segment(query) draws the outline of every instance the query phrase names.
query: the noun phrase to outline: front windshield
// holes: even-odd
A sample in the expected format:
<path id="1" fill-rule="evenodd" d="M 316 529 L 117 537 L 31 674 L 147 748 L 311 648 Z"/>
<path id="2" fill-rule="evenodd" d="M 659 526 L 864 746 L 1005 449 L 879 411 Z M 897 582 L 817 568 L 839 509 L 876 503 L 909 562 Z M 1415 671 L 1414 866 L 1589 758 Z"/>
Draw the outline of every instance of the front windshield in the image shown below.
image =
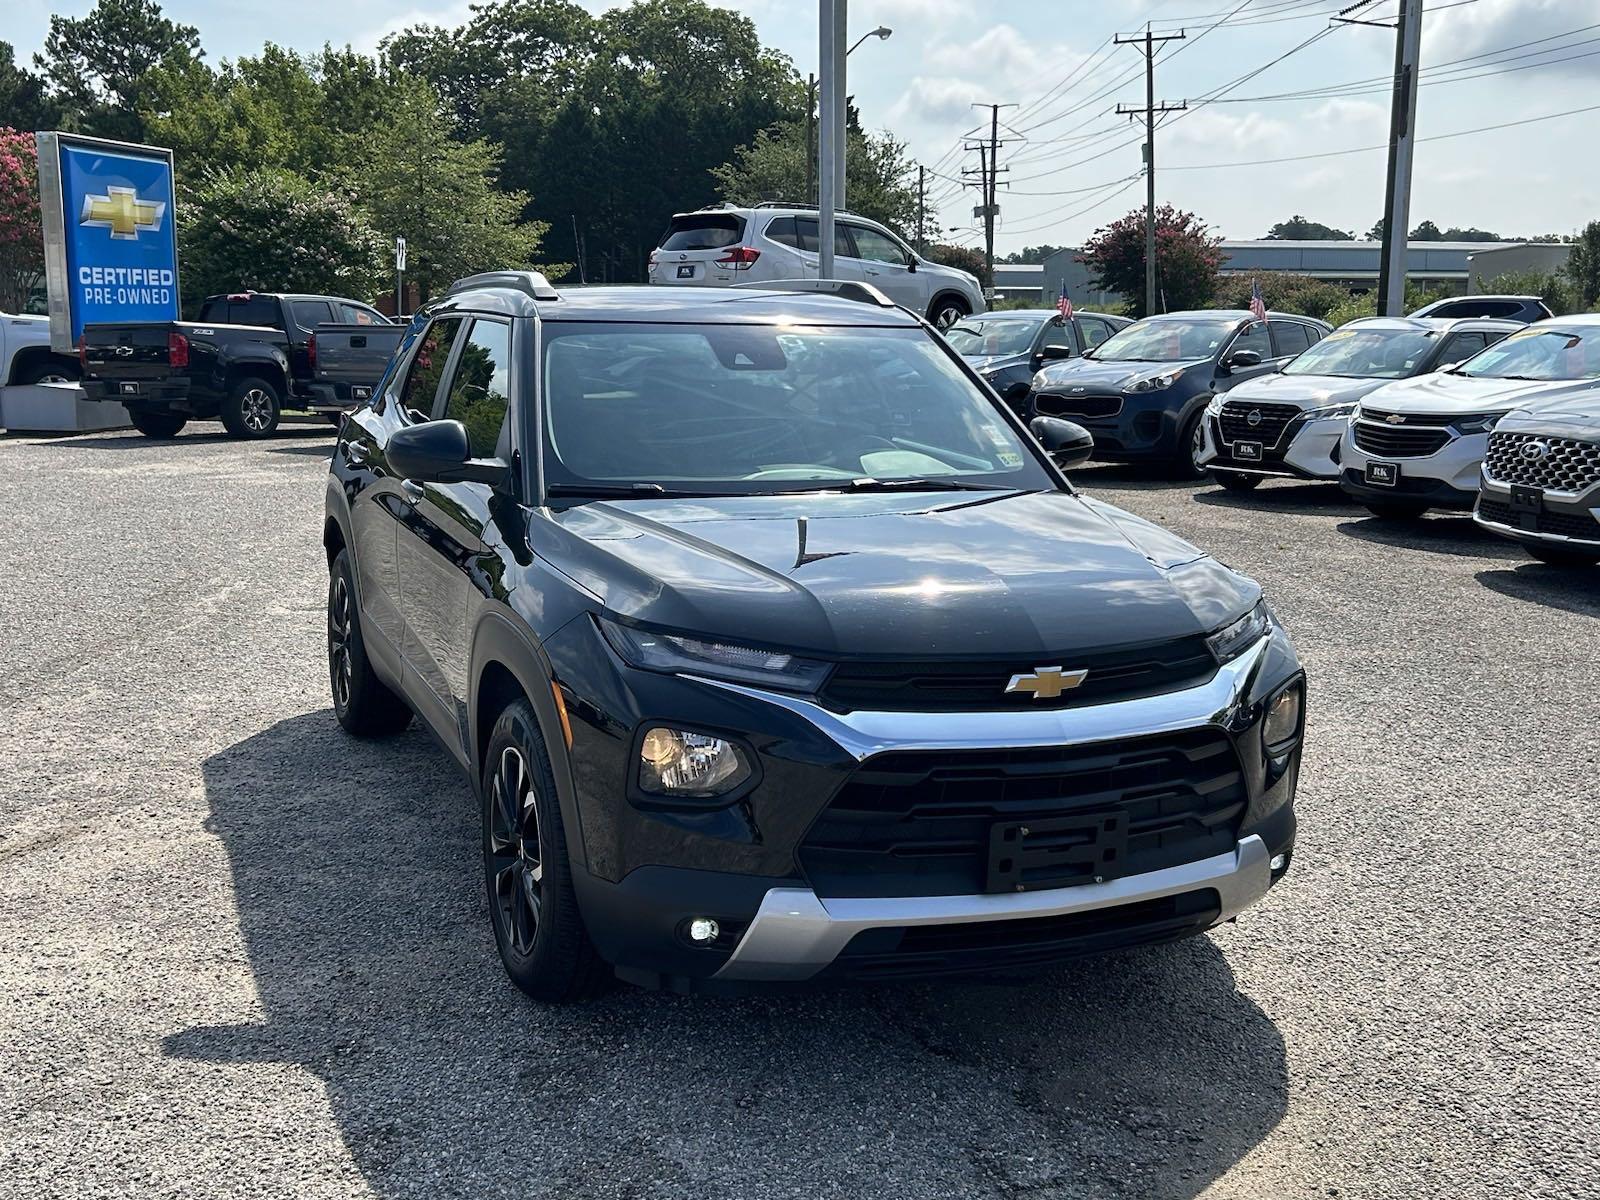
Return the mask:
<path id="1" fill-rule="evenodd" d="M 1437 336 L 1436 331 L 1368 328 L 1336 330 L 1291 361 L 1282 371 L 1289 375 L 1320 375 L 1359 378 L 1405 378 L 1415 373 L 1429 354 Z"/>
<path id="2" fill-rule="evenodd" d="M 1600 379 L 1600 329 L 1548 328 L 1531 327 L 1512 334 L 1462 363 L 1455 369 L 1456 373 L 1472 377 L 1550 381 Z"/>
<path id="3" fill-rule="evenodd" d="M 1169 362 L 1210 358 L 1232 334 L 1239 323 L 1233 320 L 1163 318 L 1140 321 L 1124 329 L 1093 350 L 1093 358 L 1103 360 Z"/>
<path id="4" fill-rule="evenodd" d="M 965 319 L 947 329 L 944 336 L 954 350 L 964 356 L 1014 355 L 1027 351 L 1047 318 L 1040 317 L 1024 318 L 1001 318 Z"/>
<path id="5" fill-rule="evenodd" d="M 920 329 L 546 322 L 544 326 L 544 471 L 549 484 L 575 489 L 582 485 L 656 485 L 668 491 L 755 494 L 849 486 L 855 481 L 928 480 L 934 485 L 1053 488 L 1051 479 L 1001 413 L 930 334 Z"/>

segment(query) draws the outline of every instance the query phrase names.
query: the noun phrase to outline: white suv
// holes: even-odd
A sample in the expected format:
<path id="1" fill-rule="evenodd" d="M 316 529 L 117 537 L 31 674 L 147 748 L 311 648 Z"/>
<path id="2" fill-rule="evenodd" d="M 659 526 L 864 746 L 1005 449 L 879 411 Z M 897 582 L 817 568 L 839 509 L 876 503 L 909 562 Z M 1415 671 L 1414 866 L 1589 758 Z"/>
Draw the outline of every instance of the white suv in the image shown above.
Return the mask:
<path id="1" fill-rule="evenodd" d="M 658 247 L 649 257 L 648 283 L 669 286 L 730 286 L 793 279 L 818 279 L 818 220 L 815 208 L 765 203 L 754 208 L 716 206 L 674 215 Z M 836 222 L 834 271 L 836 278 L 871 283 L 898 304 L 945 328 L 966 315 L 986 311 L 980 282 L 969 273 L 936 264 L 920 256 L 881 224 L 852 214 L 839 214 Z"/>

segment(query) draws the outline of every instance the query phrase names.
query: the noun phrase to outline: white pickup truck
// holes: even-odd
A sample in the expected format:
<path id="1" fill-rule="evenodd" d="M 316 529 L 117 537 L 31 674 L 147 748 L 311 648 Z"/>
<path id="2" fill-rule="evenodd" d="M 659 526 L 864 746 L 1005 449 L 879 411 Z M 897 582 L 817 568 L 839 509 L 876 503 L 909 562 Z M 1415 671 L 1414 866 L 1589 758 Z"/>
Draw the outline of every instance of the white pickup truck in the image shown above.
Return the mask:
<path id="1" fill-rule="evenodd" d="M 73 382 L 82 377 L 77 357 L 54 353 L 50 347 L 49 321 L 46 316 L 18 315 L 0 312 L 0 385 L 22 385 L 55 382 Z"/>

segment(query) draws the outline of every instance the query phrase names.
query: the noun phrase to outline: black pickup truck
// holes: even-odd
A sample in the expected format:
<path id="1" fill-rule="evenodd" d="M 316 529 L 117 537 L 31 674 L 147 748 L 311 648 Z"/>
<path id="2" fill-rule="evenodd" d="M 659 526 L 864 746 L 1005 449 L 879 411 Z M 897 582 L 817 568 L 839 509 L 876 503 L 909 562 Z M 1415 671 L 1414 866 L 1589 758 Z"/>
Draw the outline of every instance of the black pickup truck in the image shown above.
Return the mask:
<path id="1" fill-rule="evenodd" d="M 369 327 L 374 336 L 391 335 L 396 344 L 404 330 L 363 302 L 333 296 L 249 292 L 206 297 L 196 321 L 91 324 L 86 327 L 79 347 L 84 376 L 83 387 L 88 399 L 125 404 L 134 426 L 149 437 L 174 437 L 190 419 L 220 419 L 233 437 L 255 438 L 272 433 L 284 408 L 322 408 L 326 396 L 311 387 L 316 373 L 316 330 L 334 325 Z M 343 404 L 327 404 L 334 415 Z"/>

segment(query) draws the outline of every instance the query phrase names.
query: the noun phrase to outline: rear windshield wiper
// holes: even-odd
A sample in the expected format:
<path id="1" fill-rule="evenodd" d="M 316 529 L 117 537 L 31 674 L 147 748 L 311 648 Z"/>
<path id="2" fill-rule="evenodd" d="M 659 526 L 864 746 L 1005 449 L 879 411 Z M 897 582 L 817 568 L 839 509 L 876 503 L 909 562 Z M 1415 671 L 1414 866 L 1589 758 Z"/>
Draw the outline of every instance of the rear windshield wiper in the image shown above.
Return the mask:
<path id="1" fill-rule="evenodd" d="M 861 477 L 849 481 L 845 486 L 846 490 L 854 492 L 909 490 L 960 490 L 983 491 L 1016 491 L 1021 489 L 1005 485 L 987 484 L 942 477 L 883 480 L 870 477 Z"/>

